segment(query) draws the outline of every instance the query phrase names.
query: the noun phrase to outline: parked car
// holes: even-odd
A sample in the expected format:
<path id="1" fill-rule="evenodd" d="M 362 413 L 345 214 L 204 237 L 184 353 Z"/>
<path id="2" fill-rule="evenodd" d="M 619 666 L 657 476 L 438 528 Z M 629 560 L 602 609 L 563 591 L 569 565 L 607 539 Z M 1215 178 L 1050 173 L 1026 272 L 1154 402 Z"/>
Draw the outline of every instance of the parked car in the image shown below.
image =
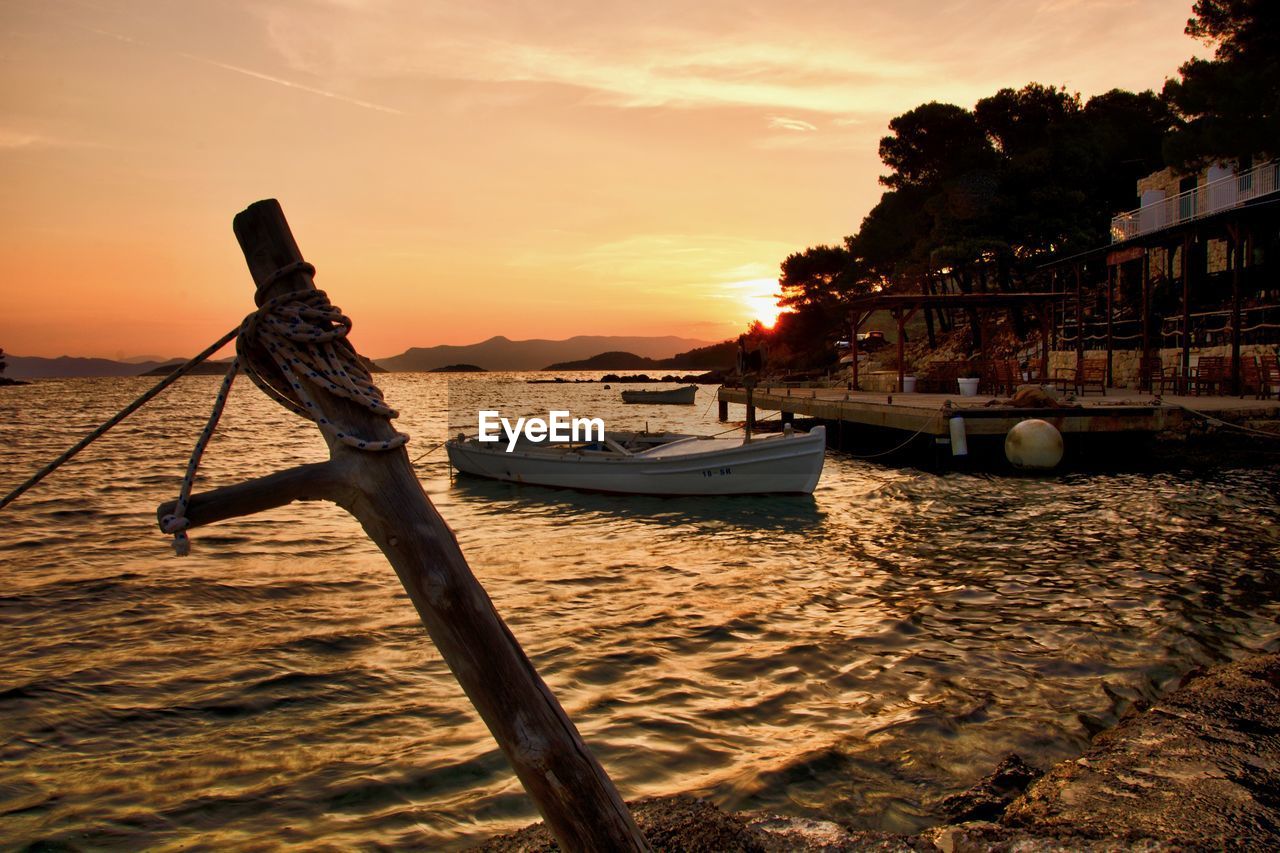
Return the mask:
<path id="1" fill-rule="evenodd" d="M 859 333 L 858 338 L 859 349 L 870 352 L 885 347 L 888 343 L 883 332 L 874 330 L 864 333 Z"/>

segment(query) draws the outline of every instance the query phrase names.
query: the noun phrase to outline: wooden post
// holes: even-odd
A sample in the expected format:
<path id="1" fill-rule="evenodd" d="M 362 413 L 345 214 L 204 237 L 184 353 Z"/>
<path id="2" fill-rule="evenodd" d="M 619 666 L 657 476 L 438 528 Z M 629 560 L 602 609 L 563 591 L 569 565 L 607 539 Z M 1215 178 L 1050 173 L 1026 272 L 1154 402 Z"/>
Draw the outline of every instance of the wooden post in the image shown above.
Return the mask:
<path id="1" fill-rule="evenodd" d="M 1231 373 L 1232 395 L 1242 394 L 1241 375 L 1241 304 L 1240 271 L 1243 254 L 1243 243 L 1238 225 L 1229 225 L 1228 257 L 1232 272 L 1231 286 L 1232 302 Z"/>
<path id="2" fill-rule="evenodd" d="M 1055 310 L 1055 303 L 1051 302 L 1043 305 L 1039 315 L 1041 326 L 1041 352 L 1040 379 L 1042 383 L 1048 382 L 1050 375 L 1049 367 L 1050 355 L 1050 337 L 1052 332 L 1053 314 Z"/>
<path id="3" fill-rule="evenodd" d="M 904 337 L 905 327 L 904 312 L 901 307 L 895 307 L 892 312 L 897 328 L 897 344 L 896 342 L 898 371 L 897 390 L 900 394 L 904 391 L 905 381 L 904 346 Z"/>
<path id="4" fill-rule="evenodd" d="M 1078 373 L 1082 368 L 1084 356 L 1084 326 L 1083 303 L 1082 272 L 1082 265 L 1078 261 L 1075 265 L 1075 302 L 1077 323 L 1076 328 L 1076 350 L 1077 358 L 1076 369 Z"/>
<path id="5" fill-rule="evenodd" d="M 859 372 L 858 357 L 859 353 L 858 340 L 858 335 L 861 325 L 871 315 L 871 311 L 855 310 L 852 317 L 851 328 L 850 350 L 852 361 L 852 373 L 851 390 L 855 391 L 859 390 Z"/>
<path id="6" fill-rule="evenodd" d="M 905 326 L 915 315 L 920 309 L 916 307 L 909 309 L 902 307 L 895 307 L 892 312 L 896 322 L 898 338 L 897 343 L 898 378 L 897 389 L 900 394 L 905 391 L 905 373 L 904 354 Z"/>
<path id="7" fill-rule="evenodd" d="M 1150 371 L 1145 369 L 1150 350 L 1150 321 L 1151 307 L 1150 250 L 1144 247 L 1142 257 L 1141 322 L 1141 351 L 1139 361 L 1139 390 L 1151 390 L 1150 376 L 1143 376 Z"/>
<path id="8" fill-rule="evenodd" d="M 1187 393 L 1191 374 L 1190 358 L 1191 336 L 1190 305 L 1190 255 L 1192 240 L 1189 233 L 1183 237 L 1182 252 L 1182 328 L 1181 347 L 1182 351 L 1181 368 L 1182 373 L 1179 384 L 1181 393 Z"/>
<path id="9" fill-rule="evenodd" d="M 746 414 L 744 430 L 745 432 L 745 441 L 749 443 L 752 439 L 756 411 L 753 399 L 753 390 L 756 384 L 754 377 L 744 377 L 743 385 L 744 385 L 746 400 L 745 404 L 746 410 Z"/>
<path id="10" fill-rule="evenodd" d="M 470 570 L 455 537 L 422 490 L 405 449 L 366 453 L 329 439 L 330 460 L 192 497 L 187 513 L 191 528 L 297 500 L 329 499 L 353 514 L 393 566 L 432 640 L 499 745 L 562 848 L 573 851 L 649 849 L 620 796 L 495 609 L 489 597 Z M 277 201 L 257 202 L 236 217 L 233 225 L 255 283 L 257 304 L 284 293 L 314 290 L 313 281 Z M 339 398 L 322 393 L 316 403 L 326 417 L 374 440 L 389 439 L 395 434 L 389 421 Z M 160 517 L 172 511 L 172 502 L 159 508 Z"/>
<path id="11" fill-rule="evenodd" d="M 1113 319 L 1113 265 L 1107 264 L 1107 280 L 1106 303 L 1107 316 L 1106 329 L 1106 382 L 1108 386 L 1114 386 L 1113 361 L 1113 334 L 1114 330 Z"/>

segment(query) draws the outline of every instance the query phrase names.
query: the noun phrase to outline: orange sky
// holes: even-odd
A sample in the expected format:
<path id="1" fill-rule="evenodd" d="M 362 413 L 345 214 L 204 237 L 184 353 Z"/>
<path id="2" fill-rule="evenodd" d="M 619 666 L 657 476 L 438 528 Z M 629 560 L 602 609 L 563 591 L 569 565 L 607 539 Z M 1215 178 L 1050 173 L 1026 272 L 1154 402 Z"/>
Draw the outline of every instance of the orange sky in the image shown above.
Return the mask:
<path id="1" fill-rule="evenodd" d="M 1064 85 L 1087 96 L 1114 87 L 1155 88 L 1200 46 L 1182 34 L 1191 0 L 1085 0 L 696 2 L 349 0 L 0 0 L 0 278 L 5 284 L 0 346 L 15 355 L 188 356 L 234 325 L 252 306 L 250 281 L 230 228 L 233 215 L 260 197 L 279 198 L 321 287 L 355 320 L 354 343 L 367 355 L 383 358 L 415 345 L 581 334 L 671 334 L 715 340 L 736 333 L 771 302 L 779 263 L 788 253 L 850 234 L 879 196 L 877 144 L 888 119 L 930 99 L 966 105 L 1000 88 L 1034 81 Z"/>

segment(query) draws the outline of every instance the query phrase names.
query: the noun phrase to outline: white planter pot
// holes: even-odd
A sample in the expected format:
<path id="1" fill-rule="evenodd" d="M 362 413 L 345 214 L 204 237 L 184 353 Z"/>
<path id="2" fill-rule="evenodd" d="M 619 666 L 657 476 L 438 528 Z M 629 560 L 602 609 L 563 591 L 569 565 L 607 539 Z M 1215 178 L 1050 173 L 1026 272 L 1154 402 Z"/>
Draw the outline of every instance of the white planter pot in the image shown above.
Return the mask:
<path id="1" fill-rule="evenodd" d="M 916 390 L 916 376 L 904 376 L 903 381 L 903 393 L 914 393 Z"/>
<path id="2" fill-rule="evenodd" d="M 963 397 L 972 397 L 977 396 L 978 390 L 979 378 L 975 377 L 971 378 L 957 378 L 960 394 Z"/>

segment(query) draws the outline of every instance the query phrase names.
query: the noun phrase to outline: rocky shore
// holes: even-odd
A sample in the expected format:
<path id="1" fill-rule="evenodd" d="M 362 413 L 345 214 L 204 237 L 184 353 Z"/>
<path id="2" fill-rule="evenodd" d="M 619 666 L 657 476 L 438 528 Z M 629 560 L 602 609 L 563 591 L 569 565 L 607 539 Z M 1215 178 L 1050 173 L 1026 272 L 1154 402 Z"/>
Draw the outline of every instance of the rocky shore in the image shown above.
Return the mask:
<path id="1" fill-rule="evenodd" d="M 1130 714 L 1114 728 L 1098 735 L 1083 756 L 1057 765 L 1043 775 L 1013 756 L 969 790 L 941 804 L 953 822 L 909 836 L 855 830 L 835 822 L 757 814 L 729 814 L 702 800 L 684 796 L 650 799 L 631 804 L 636 821 L 655 851 L 947 851 L 1071 851 L 1280 850 L 1280 654 L 1269 654 L 1208 670 L 1190 673 L 1178 688 L 1150 708 Z M 541 824 L 488 841 L 477 849 L 497 853 L 559 849 Z"/>

